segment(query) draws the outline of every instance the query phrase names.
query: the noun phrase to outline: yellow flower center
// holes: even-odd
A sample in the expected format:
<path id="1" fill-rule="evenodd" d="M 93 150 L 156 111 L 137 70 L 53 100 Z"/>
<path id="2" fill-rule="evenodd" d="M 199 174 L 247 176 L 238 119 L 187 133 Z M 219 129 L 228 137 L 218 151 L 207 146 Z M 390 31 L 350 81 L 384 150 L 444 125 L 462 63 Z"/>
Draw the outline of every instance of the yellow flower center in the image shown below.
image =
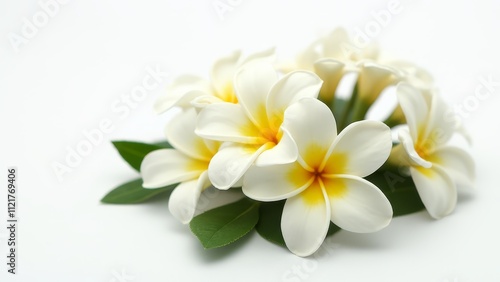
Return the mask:
<path id="1" fill-rule="evenodd" d="M 315 144 L 311 144 L 305 151 L 302 157 L 305 163 L 301 169 L 295 169 L 290 172 L 289 177 L 290 181 L 299 188 L 309 183 L 309 186 L 301 194 L 301 196 L 306 203 L 313 205 L 326 201 L 323 192 L 324 190 L 329 197 L 342 197 L 347 191 L 346 186 L 343 180 L 335 177 L 335 175 L 345 173 L 347 164 L 347 156 L 342 153 L 332 153 L 327 160 L 323 160 L 327 149 Z"/>

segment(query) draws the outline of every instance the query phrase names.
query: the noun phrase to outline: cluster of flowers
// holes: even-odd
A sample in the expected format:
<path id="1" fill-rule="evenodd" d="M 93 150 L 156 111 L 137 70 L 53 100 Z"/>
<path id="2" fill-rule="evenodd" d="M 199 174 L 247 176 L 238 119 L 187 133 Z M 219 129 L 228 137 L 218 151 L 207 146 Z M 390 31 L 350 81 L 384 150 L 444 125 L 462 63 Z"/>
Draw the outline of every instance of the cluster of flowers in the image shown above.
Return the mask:
<path id="1" fill-rule="evenodd" d="M 291 63 L 285 66 L 274 64 L 274 48 L 243 58 L 239 51 L 215 62 L 209 80 L 187 75 L 179 77 L 171 85 L 166 96 L 160 98 L 154 108 L 159 114 L 173 108 L 181 109 L 166 126 L 166 138 L 173 148 L 152 151 L 143 159 L 140 170 L 144 188 L 157 188 L 176 183 L 180 183 L 170 195 L 169 210 L 181 223 L 188 223 L 193 219 L 200 196 L 210 185 L 223 191 L 238 186 L 246 197 L 259 203 L 286 200 L 281 217 L 281 233 L 288 249 L 299 256 L 309 256 L 319 248 L 326 236 L 331 222 L 342 229 L 353 232 L 375 232 L 387 226 L 394 215 L 391 203 L 380 189 L 364 178 L 384 167 L 392 167 L 405 176 L 410 176 L 427 211 L 434 218 L 444 217 L 454 210 L 457 199 L 457 186 L 469 187 L 473 185 L 474 165 L 472 158 L 465 150 L 449 145 L 452 134 L 465 132 L 455 119 L 448 121 L 443 116 L 449 108 L 435 91 L 432 80 L 425 71 L 411 64 L 387 60 L 380 57 L 376 48 L 357 49 L 343 29 L 337 29 L 313 43 Z M 366 120 L 366 114 L 382 92 L 391 87 L 396 94 L 398 104 L 384 121 Z M 356 78 L 350 98 L 340 99 L 336 94 L 343 78 L 353 72 Z M 397 124 L 399 129 L 393 141 L 393 133 Z"/>

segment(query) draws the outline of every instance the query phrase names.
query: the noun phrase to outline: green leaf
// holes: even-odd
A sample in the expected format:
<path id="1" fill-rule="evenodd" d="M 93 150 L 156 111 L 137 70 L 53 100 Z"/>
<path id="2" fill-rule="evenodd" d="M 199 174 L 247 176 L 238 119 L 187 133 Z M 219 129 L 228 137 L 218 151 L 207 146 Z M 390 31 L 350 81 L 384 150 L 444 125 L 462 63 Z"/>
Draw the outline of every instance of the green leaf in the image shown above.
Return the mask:
<path id="1" fill-rule="evenodd" d="M 278 245 L 286 247 L 283 237 L 281 229 L 281 217 L 283 209 L 285 203 L 285 199 L 281 201 L 273 202 L 265 202 L 260 204 L 259 213 L 259 220 L 256 226 L 256 229 L 260 236 L 269 241 Z"/>
<path id="2" fill-rule="evenodd" d="M 365 178 L 381 189 L 391 203 L 393 210 L 393 216 L 399 216 L 417 212 L 425 208 L 419 196 L 413 181 L 411 177 L 403 176 L 394 170 L 380 170 Z"/>
<path id="3" fill-rule="evenodd" d="M 141 163 L 145 156 L 152 151 L 160 149 L 169 148 L 173 147 L 167 142 L 162 142 L 154 144 L 149 144 L 137 142 L 129 141 L 112 141 L 113 144 L 120 154 L 124 160 L 132 166 L 135 170 L 139 171 Z"/>
<path id="4" fill-rule="evenodd" d="M 175 188 L 179 184 L 175 184 L 160 188 L 152 189 L 146 189 L 142 187 L 142 179 L 138 179 L 125 183 L 117 187 L 111 191 L 105 196 L 100 201 L 104 203 L 117 204 L 130 204 L 143 202 L 154 197 L 164 194 L 169 191 Z"/>
<path id="5" fill-rule="evenodd" d="M 254 228 L 258 221 L 259 217 L 259 204 L 244 197 L 243 199 L 231 204 L 210 210 L 193 218 L 190 224 L 191 231 L 197 236 L 205 249 L 210 249 L 224 246 L 234 242 L 242 237 Z"/>

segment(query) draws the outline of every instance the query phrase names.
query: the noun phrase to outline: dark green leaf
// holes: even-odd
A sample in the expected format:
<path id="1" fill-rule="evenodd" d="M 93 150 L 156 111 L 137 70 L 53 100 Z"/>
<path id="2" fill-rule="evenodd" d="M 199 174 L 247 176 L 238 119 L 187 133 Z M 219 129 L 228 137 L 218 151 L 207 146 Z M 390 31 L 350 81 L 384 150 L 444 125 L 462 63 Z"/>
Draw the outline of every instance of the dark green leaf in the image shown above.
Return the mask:
<path id="1" fill-rule="evenodd" d="M 168 142 L 162 142 L 154 144 L 149 144 L 137 142 L 127 141 L 112 141 L 113 144 L 120 154 L 124 160 L 132 166 L 135 170 L 139 171 L 141 163 L 145 156 L 152 151 L 165 148 L 173 148 Z"/>
<path id="2" fill-rule="evenodd" d="M 125 183 L 117 187 L 108 193 L 108 194 L 100 200 L 104 203 L 119 204 L 127 204 L 138 203 L 143 202 L 154 197 L 164 194 L 169 191 L 176 187 L 179 184 L 176 184 L 160 188 L 152 189 L 146 189 L 142 187 L 142 179 L 138 179 Z"/>
<path id="3" fill-rule="evenodd" d="M 403 176 L 396 171 L 392 170 L 380 170 L 365 178 L 381 189 L 391 203 L 393 210 L 393 216 L 399 216 L 416 212 L 425 208 L 419 196 L 411 177 Z"/>
<path id="4" fill-rule="evenodd" d="M 258 221 L 259 215 L 258 209 L 259 204 L 244 197 L 243 199 L 231 204 L 226 205 L 206 212 L 195 217 L 190 224 L 191 231 L 195 234 L 206 249 L 217 248 L 230 244 L 239 239 L 253 229 Z"/>
<path id="5" fill-rule="evenodd" d="M 259 221 L 256 226 L 256 230 L 262 237 L 271 242 L 285 247 L 285 243 L 282 235 L 281 228 L 281 217 L 285 201 L 285 200 L 282 201 L 261 203 L 259 210 Z"/>

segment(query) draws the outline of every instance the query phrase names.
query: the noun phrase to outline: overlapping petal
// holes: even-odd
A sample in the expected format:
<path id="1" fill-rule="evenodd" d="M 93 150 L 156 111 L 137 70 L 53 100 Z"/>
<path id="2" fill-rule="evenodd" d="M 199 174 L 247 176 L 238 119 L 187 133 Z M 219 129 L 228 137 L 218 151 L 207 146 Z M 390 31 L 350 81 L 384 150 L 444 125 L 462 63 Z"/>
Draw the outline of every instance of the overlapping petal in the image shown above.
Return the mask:
<path id="1" fill-rule="evenodd" d="M 169 210 L 173 216 L 184 224 L 189 223 L 195 214 L 196 212 L 198 201 L 200 197 L 201 192 L 206 188 L 210 186 L 207 172 L 205 171 L 200 175 L 198 179 L 193 180 L 180 183 L 174 190 L 170 195 L 169 204 Z"/>
<path id="2" fill-rule="evenodd" d="M 262 142 L 262 138 L 260 136 L 260 131 L 247 116 L 242 109 L 241 105 L 225 103 L 218 104 L 213 104 L 206 107 L 199 113 L 195 133 L 204 138 L 221 141 L 237 142 L 247 144 L 258 144 Z"/>
<path id="3" fill-rule="evenodd" d="M 312 184 L 314 177 L 299 164 L 296 162 L 289 164 L 278 165 L 267 167 L 261 167 L 253 166 L 249 168 L 244 178 L 242 189 L 246 196 L 259 201 L 275 201 L 289 198 L 300 193 Z"/>
<path id="4" fill-rule="evenodd" d="M 255 125 L 262 127 L 268 127 L 268 119 L 266 113 L 266 103 L 267 97 L 271 88 L 276 82 L 278 79 L 277 74 L 272 65 L 263 63 L 249 63 L 237 72 L 234 78 L 234 84 L 239 102 L 248 117 L 253 121 Z"/>
<path id="5" fill-rule="evenodd" d="M 243 175 L 263 151 L 269 148 L 269 145 L 265 144 L 260 146 L 256 145 L 246 145 L 231 143 L 227 143 L 222 146 L 218 152 L 212 159 L 209 165 L 208 171 L 210 180 L 215 187 L 224 190 L 228 189 L 234 185 Z"/>
<path id="6" fill-rule="evenodd" d="M 254 165 L 261 166 L 266 166 L 284 164 L 291 163 L 297 160 L 298 154 L 297 146 L 291 136 L 286 132 L 282 134 L 282 137 L 276 145 L 268 144 L 273 147 L 266 150 L 262 152 L 256 160 Z"/>
<path id="7" fill-rule="evenodd" d="M 140 170 L 143 181 L 143 187 L 148 188 L 157 188 L 198 178 L 201 173 L 207 169 L 208 163 L 190 158 L 189 156 L 185 155 L 174 149 L 160 149 L 152 152 L 147 155 L 142 162 Z"/>
<path id="8" fill-rule="evenodd" d="M 392 208 L 390 203 L 383 193 L 373 184 L 359 177 L 346 175 L 339 176 L 329 179 L 325 177 L 324 182 L 329 197 L 329 201 L 331 208 L 331 221 L 341 228 L 353 232 L 364 233 L 377 231 L 385 227 L 390 223 L 393 213 Z"/>
<path id="9" fill-rule="evenodd" d="M 189 75 L 185 75 L 179 77 L 171 84 L 167 90 L 167 94 L 158 98 L 154 105 L 154 110 L 158 113 L 162 113 L 175 106 L 177 106 L 185 108 L 190 106 L 190 103 L 194 98 L 205 95 L 213 91 L 211 86 L 208 81 L 196 76 Z"/>
<path id="10" fill-rule="evenodd" d="M 322 161 L 327 150 L 336 138 L 337 129 L 335 120 L 331 112 L 328 107 L 317 99 L 307 98 L 299 101 L 290 106 L 285 112 L 285 117 L 282 125 L 282 129 L 290 134 L 297 146 L 301 160 L 303 165 L 310 166 Z"/>
<path id="11" fill-rule="evenodd" d="M 267 99 L 266 109 L 270 127 L 277 130 L 283 121 L 284 112 L 288 106 L 303 98 L 317 98 L 323 81 L 314 73 L 307 71 L 296 71 L 286 75 L 273 85 L 272 89 L 271 89 Z"/>
<path id="12" fill-rule="evenodd" d="M 170 144 L 175 148 L 185 154 L 195 159 L 210 161 L 213 154 L 207 147 L 203 139 L 196 135 L 195 131 L 197 115 L 195 109 L 191 108 L 177 114 L 166 126 L 165 133 Z"/>
<path id="13" fill-rule="evenodd" d="M 325 164 L 324 170 L 326 174 L 346 174 L 364 177 L 373 173 L 386 161 L 389 156 L 392 146 L 392 139 L 390 129 L 384 124 L 380 122 L 367 120 L 358 122 L 352 123 L 341 132 L 330 148 L 327 154 L 327 160 Z"/>
<path id="14" fill-rule="evenodd" d="M 329 228 L 330 216 L 330 206 L 326 195 L 319 186 L 312 186 L 308 189 L 319 189 L 323 194 L 324 200 L 316 204 L 312 205 L 305 200 L 301 194 L 290 198 L 286 202 L 283 211 L 281 222 L 281 228 L 285 242 L 289 250 L 299 256 L 308 256 L 315 252 L 322 244 Z M 314 185 L 319 185 L 316 181 Z"/>
<path id="15" fill-rule="evenodd" d="M 475 177 L 475 167 L 474 162 L 471 156 L 467 152 L 462 149 L 453 147 L 444 147 L 436 150 L 430 157 L 433 160 L 434 164 L 439 166 L 459 185 L 471 188 Z"/>
<path id="16" fill-rule="evenodd" d="M 429 168 L 415 167 L 410 167 L 411 175 L 421 199 L 427 210 L 432 217 L 438 219 L 450 214 L 454 210 L 457 199 L 457 195 L 456 186 L 448 174 L 442 169 L 436 166 Z"/>
<path id="17" fill-rule="evenodd" d="M 419 131 L 424 125 L 428 117 L 429 112 L 427 104 L 423 95 L 417 90 L 408 84 L 406 83 L 399 83 L 396 89 L 396 93 L 398 100 L 399 104 L 403 110 L 410 132 L 411 136 L 413 140 L 417 140 L 419 136 Z"/>

